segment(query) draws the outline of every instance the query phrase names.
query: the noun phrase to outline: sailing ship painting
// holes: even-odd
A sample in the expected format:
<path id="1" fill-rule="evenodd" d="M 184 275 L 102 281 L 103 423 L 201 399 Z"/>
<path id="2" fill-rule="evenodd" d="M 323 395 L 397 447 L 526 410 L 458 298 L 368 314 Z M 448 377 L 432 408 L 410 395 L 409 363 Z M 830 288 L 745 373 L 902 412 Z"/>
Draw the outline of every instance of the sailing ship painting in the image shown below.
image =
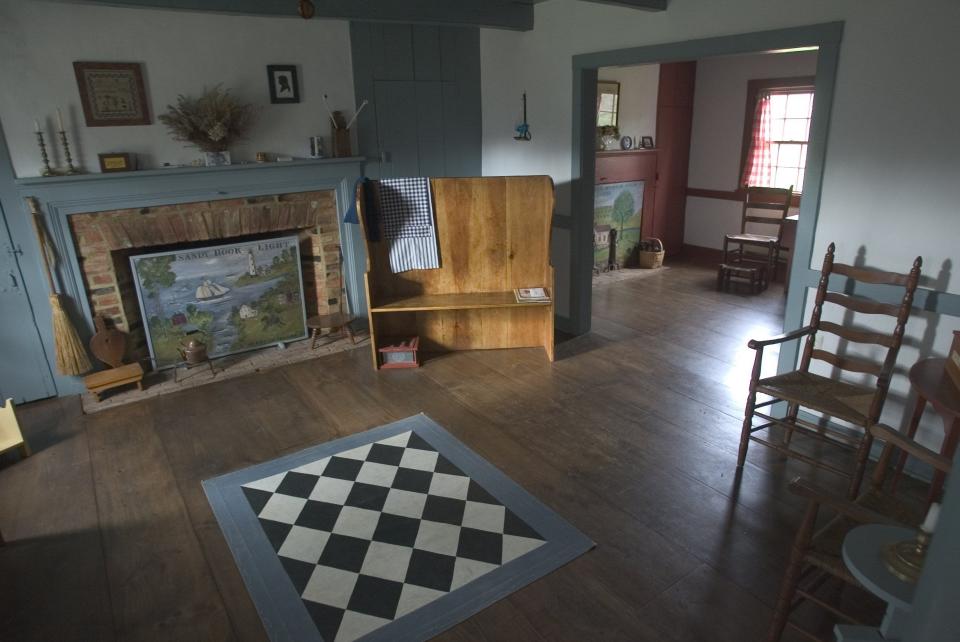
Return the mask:
<path id="1" fill-rule="evenodd" d="M 151 357 L 157 369 L 178 365 L 182 360 L 176 348 L 188 333 L 202 331 L 211 358 L 305 338 L 307 334 L 299 249 L 297 237 L 293 236 L 248 242 L 134 256 L 130 259 Z"/>

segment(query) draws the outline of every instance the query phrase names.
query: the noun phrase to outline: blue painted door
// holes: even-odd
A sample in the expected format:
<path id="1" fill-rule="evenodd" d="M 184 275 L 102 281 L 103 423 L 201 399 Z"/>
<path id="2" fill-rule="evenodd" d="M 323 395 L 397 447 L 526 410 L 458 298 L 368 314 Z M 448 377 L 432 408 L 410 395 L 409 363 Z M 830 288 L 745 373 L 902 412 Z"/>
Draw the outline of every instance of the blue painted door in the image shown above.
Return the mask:
<path id="1" fill-rule="evenodd" d="M 2 207 L 0 207 L 0 399 L 12 398 L 18 403 L 49 397 L 56 394 L 56 389 L 25 288 L 18 261 L 19 251 L 12 242 Z"/>

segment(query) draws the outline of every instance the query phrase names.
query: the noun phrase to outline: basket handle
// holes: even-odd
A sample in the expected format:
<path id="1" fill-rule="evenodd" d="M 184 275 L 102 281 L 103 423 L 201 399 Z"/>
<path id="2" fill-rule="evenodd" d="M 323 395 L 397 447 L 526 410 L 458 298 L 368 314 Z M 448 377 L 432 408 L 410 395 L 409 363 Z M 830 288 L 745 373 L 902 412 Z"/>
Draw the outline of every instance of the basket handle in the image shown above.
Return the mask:
<path id="1" fill-rule="evenodd" d="M 664 251 L 664 246 L 662 242 L 659 238 L 653 237 L 649 237 L 642 240 L 641 242 L 648 242 L 655 241 L 659 247 L 658 252 Z"/>

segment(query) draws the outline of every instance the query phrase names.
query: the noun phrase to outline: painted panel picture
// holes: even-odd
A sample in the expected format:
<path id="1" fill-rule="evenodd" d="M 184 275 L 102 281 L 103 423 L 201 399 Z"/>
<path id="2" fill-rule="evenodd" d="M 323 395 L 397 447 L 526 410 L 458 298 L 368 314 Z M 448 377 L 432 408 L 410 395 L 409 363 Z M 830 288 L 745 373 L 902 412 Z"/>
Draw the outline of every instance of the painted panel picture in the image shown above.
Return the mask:
<path id="1" fill-rule="evenodd" d="M 296 236 L 136 256 L 130 258 L 151 356 L 158 370 L 183 362 L 179 350 L 187 333 L 201 332 L 211 358 L 304 338 L 307 334 L 298 241 Z"/>
<path id="2" fill-rule="evenodd" d="M 611 236 L 615 241 L 615 262 L 621 267 L 636 266 L 637 251 L 641 235 L 641 217 L 644 189 L 644 180 L 618 183 L 600 184 L 595 186 L 594 219 L 594 266 L 601 268 L 608 265 L 611 251 Z"/>

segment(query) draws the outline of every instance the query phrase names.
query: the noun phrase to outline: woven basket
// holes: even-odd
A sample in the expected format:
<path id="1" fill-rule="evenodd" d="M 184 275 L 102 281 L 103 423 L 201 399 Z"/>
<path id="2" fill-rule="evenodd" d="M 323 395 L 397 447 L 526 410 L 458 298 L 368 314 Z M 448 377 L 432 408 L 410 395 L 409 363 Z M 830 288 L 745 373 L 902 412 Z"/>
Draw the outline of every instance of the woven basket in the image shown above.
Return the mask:
<path id="1" fill-rule="evenodd" d="M 662 266 L 665 254 L 664 247 L 660 239 L 654 238 L 642 239 L 639 247 L 638 258 L 639 267 L 643 269 L 649 269 L 658 268 Z"/>

